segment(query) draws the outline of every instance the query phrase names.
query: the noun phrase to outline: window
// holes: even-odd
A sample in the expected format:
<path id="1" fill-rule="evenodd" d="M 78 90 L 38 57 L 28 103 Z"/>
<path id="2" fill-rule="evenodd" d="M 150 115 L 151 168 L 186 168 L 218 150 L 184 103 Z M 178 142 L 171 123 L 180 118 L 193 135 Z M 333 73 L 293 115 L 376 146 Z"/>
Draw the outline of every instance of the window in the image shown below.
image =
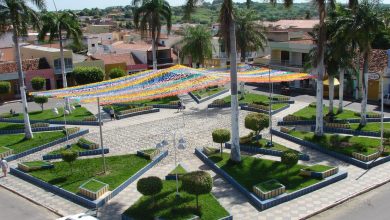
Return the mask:
<path id="1" fill-rule="evenodd" d="M 91 44 L 92 47 L 95 47 L 95 44 Z"/>
<path id="2" fill-rule="evenodd" d="M 64 58 L 65 64 L 65 69 L 73 68 L 73 66 L 72 59 L 70 58 Z M 61 69 L 61 60 L 60 58 L 55 60 L 54 61 L 54 69 L 59 70 Z"/>

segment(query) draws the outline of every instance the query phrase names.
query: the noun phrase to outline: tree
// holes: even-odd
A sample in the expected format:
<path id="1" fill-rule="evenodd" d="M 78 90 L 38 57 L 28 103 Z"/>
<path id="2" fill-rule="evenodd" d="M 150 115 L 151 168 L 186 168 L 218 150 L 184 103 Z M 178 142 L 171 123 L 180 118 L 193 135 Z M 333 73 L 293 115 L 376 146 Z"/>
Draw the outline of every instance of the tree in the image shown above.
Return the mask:
<path id="1" fill-rule="evenodd" d="M 236 14 L 236 26 L 237 46 L 241 53 L 241 61 L 246 63 L 246 53 L 249 51 L 256 51 L 260 49 L 264 51 L 264 47 L 267 43 L 267 39 L 265 27 L 256 22 L 257 17 L 256 11 L 252 10 L 241 10 L 237 9 Z"/>
<path id="2" fill-rule="evenodd" d="M 134 23 L 137 30 L 141 31 L 141 35 L 145 36 L 150 36 L 152 40 L 153 69 L 153 70 L 157 70 L 157 64 L 156 49 L 158 41 L 160 38 L 161 26 L 166 23 L 168 34 L 170 33 L 171 27 L 172 15 L 171 8 L 168 2 L 164 0 L 143 0 L 141 6 L 135 10 L 134 19 Z M 133 3 L 140 2 L 137 0 Z"/>
<path id="3" fill-rule="evenodd" d="M 213 143 L 214 142 L 216 143 L 220 143 L 220 149 L 221 156 L 222 158 L 223 148 L 222 144 L 228 142 L 230 139 L 230 131 L 226 129 L 217 129 L 212 132 Z"/>
<path id="4" fill-rule="evenodd" d="M 13 36 L 13 40 L 15 51 L 15 59 L 17 64 L 17 68 L 19 81 L 19 85 L 22 103 L 23 107 L 22 108 L 24 116 L 25 138 L 29 139 L 33 138 L 33 135 L 29 118 L 27 100 L 25 88 L 24 76 L 20 51 L 19 42 L 19 37 L 27 35 L 29 27 L 38 27 L 40 22 L 38 14 L 31 8 L 36 8 L 39 10 L 45 9 L 45 0 L 0 0 L 0 34 L 6 32 L 12 25 Z"/>
<path id="5" fill-rule="evenodd" d="M 111 69 L 109 73 L 110 78 L 112 79 L 121 77 L 126 76 L 126 72 L 123 69 L 119 68 L 113 68 L 115 69 Z"/>
<path id="6" fill-rule="evenodd" d="M 38 90 L 38 91 L 43 89 L 45 84 L 45 78 L 37 76 L 38 77 L 34 77 L 31 79 L 31 83 L 32 87 L 34 90 Z"/>
<path id="7" fill-rule="evenodd" d="M 102 69 L 97 67 L 76 67 L 75 69 L 74 67 L 73 73 L 72 73 L 75 80 L 78 85 L 82 85 L 92 83 L 103 81 L 104 77 L 104 73 Z"/>
<path id="8" fill-rule="evenodd" d="M 6 81 L 0 81 L 0 95 L 7 94 L 10 92 L 11 86 L 10 82 Z M 0 96 L 0 101 L 2 101 L 2 96 Z"/>
<path id="9" fill-rule="evenodd" d="M 291 168 L 298 163 L 298 161 L 299 157 L 297 153 L 293 152 L 286 151 L 282 154 L 281 159 L 281 163 L 282 163 L 289 169 Z"/>
<path id="10" fill-rule="evenodd" d="M 61 157 L 63 161 L 69 164 L 71 171 L 72 175 L 73 173 L 73 163 L 78 157 L 78 152 L 73 150 L 67 149 L 69 150 L 65 150 L 61 152 Z"/>
<path id="11" fill-rule="evenodd" d="M 55 39 L 59 39 L 60 48 L 61 60 L 61 71 L 63 82 L 63 87 L 66 88 L 67 86 L 67 79 L 65 69 L 64 47 L 63 44 L 63 33 L 67 33 L 66 34 L 67 39 L 72 39 L 75 45 L 81 45 L 81 41 L 82 33 L 80 25 L 78 18 L 76 14 L 69 10 L 58 12 L 46 12 L 41 16 L 41 20 L 43 24 L 38 36 L 39 41 L 44 41 L 48 33 L 49 35 L 49 42 L 51 42 Z M 66 97 L 65 101 L 67 110 L 71 112 L 69 101 Z"/>
<path id="12" fill-rule="evenodd" d="M 255 132 L 256 136 L 257 141 L 258 140 L 259 134 L 264 128 L 268 128 L 269 126 L 269 118 L 267 115 L 259 113 L 249 113 L 245 118 L 245 128 L 249 129 Z"/>
<path id="13" fill-rule="evenodd" d="M 182 178 L 182 189 L 190 194 L 192 194 L 196 196 L 196 206 L 199 211 L 198 195 L 207 194 L 211 192 L 213 184 L 213 181 L 209 173 L 208 173 L 204 171 L 196 171 L 185 174 Z"/>
<path id="14" fill-rule="evenodd" d="M 212 36 L 210 30 L 202 25 L 198 25 L 194 27 L 189 27 L 185 29 L 184 38 L 178 43 L 184 46 L 181 48 L 181 59 L 183 60 L 185 56 L 190 56 L 193 62 L 204 65 L 204 58 L 212 58 L 212 45 L 211 40 Z"/>
<path id="15" fill-rule="evenodd" d="M 146 196 L 151 196 L 153 201 L 153 206 L 155 206 L 155 195 L 161 192 L 162 188 L 163 188 L 163 184 L 162 180 L 158 177 L 154 176 L 149 176 L 151 177 L 141 178 L 137 183 L 137 191 Z"/>
<path id="16" fill-rule="evenodd" d="M 48 97 L 46 96 L 35 96 L 34 98 L 34 102 L 41 105 L 41 109 L 43 112 L 44 108 L 44 104 L 48 102 Z"/>

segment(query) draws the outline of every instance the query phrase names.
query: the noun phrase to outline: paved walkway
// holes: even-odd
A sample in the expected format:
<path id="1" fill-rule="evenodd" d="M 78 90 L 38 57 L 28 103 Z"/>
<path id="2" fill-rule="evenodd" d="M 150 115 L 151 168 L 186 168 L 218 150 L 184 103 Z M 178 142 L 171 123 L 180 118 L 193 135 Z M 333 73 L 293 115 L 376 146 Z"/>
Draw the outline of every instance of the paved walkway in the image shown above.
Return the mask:
<path id="1" fill-rule="evenodd" d="M 197 105 L 190 101 L 187 96 L 182 96 L 184 102 L 187 106 L 187 110 L 181 113 L 175 113 L 176 110 L 165 110 L 159 113 L 152 114 L 105 123 L 103 133 L 105 146 L 110 147 L 110 155 L 116 155 L 135 152 L 136 150 L 150 148 L 165 138 L 172 142 L 172 136 L 168 131 L 178 130 L 178 136 L 183 135 L 187 141 L 187 148 L 178 152 L 179 161 L 183 163 L 192 170 L 201 169 L 209 170 L 215 181 L 213 192 L 221 204 L 237 219 L 299 219 L 366 188 L 384 181 L 390 178 L 390 163 L 385 164 L 367 171 L 342 162 L 326 155 L 300 146 L 274 136 L 274 141 L 309 154 L 311 158 L 310 164 L 320 163 L 340 166 L 340 170 L 346 170 L 349 174 L 348 178 L 317 191 L 267 210 L 260 212 L 253 207 L 243 196 L 224 180 L 217 176 L 193 154 L 195 148 L 212 145 L 217 146 L 211 139 L 211 131 L 216 128 L 230 128 L 230 109 L 199 110 L 204 109 L 211 101 Z M 74 214 L 83 208 L 45 191 L 13 177 L 0 179 L 0 184 L 29 195 L 44 205 L 57 209 L 60 213 L 69 214 Z M 140 197 L 135 188 L 137 184 L 133 183 L 118 195 L 99 211 L 103 219 L 119 219 L 120 214 Z M 156 175 L 162 177 L 173 169 L 174 157 L 172 145 L 167 148 L 170 155 L 144 175 Z M 290 108 L 275 115 L 275 121 L 303 107 L 309 103 L 297 101 Z M 92 132 L 84 137 L 88 139 L 99 142 L 98 127 L 89 127 Z M 240 130 L 242 136 L 250 131 L 243 127 L 243 119 L 248 112 L 240 111 Z M 45 150 L 20 160 L 40 159 Z M 63 144 L 51 148 L 51 150 L 63 146 Z"/>

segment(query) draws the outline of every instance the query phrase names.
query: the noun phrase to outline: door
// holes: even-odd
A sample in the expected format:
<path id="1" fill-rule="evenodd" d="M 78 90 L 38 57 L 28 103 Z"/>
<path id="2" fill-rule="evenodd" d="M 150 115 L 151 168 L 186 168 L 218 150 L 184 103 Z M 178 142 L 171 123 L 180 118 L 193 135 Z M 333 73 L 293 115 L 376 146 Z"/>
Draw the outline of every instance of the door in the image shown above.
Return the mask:
<path id="1" fill-rule="evenodd" d="M 46 79 L 45 86 L 46 84 L 46 90 L 51 90 L 51 83 L 50 79 Z"/>

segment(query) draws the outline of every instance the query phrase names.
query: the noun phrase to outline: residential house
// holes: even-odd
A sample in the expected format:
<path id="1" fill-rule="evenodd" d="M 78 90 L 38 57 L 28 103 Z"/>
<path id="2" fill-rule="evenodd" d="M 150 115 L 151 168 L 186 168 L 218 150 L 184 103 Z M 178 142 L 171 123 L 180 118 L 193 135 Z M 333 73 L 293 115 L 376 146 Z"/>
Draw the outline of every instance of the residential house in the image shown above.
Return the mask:
<path id="1" fill-rule="evenodd" d="M 141 71 L 149 69 L 147 64 L 143 64 L 140 60 L 131 53 L 123 53 L 121 54 L 99 54 L 92 56 L 91 55 L 91 60 L 99 60 L 103 61 L 104 65 L 104 69 L 106 74 L 106 78 L 108 78 L 108 74 L 112 69 L 117 68 L 123 69 L 123 70 L 129 74 L 135 73 Z"/>

